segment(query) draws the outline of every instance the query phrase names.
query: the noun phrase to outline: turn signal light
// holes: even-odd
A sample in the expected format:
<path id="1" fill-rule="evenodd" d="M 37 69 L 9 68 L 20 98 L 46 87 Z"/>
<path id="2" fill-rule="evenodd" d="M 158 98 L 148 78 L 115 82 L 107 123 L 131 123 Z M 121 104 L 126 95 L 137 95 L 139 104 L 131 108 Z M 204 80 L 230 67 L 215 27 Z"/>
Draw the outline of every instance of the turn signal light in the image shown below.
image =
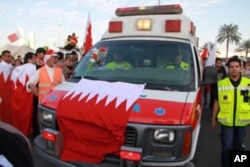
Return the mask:
<path id="1" fill-rule="evenodd" d="M 43 130 L 42 135 L 44 139 L 54 142 L 56 141 L 56 134 L 53 133 L 45 130 Z"/>
<path id="2" fill-rule="evenodd" d="M 128 151 L 121 151 L 120 154 L 120 158 L 126 160 L 136 161 L 140 161 L 141 159 L 141 153 Z"/>

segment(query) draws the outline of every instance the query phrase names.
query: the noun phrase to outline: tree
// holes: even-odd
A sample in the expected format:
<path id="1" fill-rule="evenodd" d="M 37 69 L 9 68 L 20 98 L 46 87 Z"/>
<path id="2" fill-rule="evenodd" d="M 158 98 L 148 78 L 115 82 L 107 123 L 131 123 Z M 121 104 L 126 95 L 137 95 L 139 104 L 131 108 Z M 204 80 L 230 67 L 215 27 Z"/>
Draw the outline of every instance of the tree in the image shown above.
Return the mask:
<path id="1" fill-rule="evenodd" d="M 249 51 L 250 53 L 250 38 L 249 40 L 245 40 L 240 43 L 238 48 L 235 49 L 235 52 L 245 52 L 245 56 L 247 59 L 248 55 Z"/>
<path id="2" fill-rule="evenodd" d="M 222 43 L 225 41 L 226 41 L 226 58 L 228 58 L 228 56 L 229 44 L 231 43 L 233 44 L 234 42 L 237 46 L 238 45 L 240 40 L 241 40 L 241 35 L 238 31 L 238 25 L 234 24 L 230 23 L 232 24 L 227 25 L 225 24 L 221 26 L 220 25 L 219 31 L 217 37 L 217 42 L 221 44 Z"/>

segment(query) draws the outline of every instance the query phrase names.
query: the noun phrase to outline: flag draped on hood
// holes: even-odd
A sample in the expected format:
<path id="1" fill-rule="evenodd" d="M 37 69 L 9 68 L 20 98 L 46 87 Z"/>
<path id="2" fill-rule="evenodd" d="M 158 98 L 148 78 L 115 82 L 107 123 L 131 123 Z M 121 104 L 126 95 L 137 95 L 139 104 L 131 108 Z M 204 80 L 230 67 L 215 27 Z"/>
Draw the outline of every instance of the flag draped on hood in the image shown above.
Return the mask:
<path id="1" fill-rule="evenodd" d="M 11 124 L 11 120 L 10 105 L 10 97 L 11 93 L 10 86 L 10 75 L 12 68 L 12 66 L 11 65 L 4 62 L 0 62 L 0 120 L 7 123 Z"/>
<path id="2" fill-rule="evenodd" d="M 27 92 L 26 88 L 26 84 L 31 76 L 35 73 L 36 69 L 36 66 L 32 64 L 28 63 L 23 65 L 14 68 L 14 69 L 11 75 L 11 92 L 12 92 L 10 100 L 11 107 L 12 121 L 12 125 L 22 132 L 23 134 L 27 136 L 27 135 L 32 134 L 32 128 L 33 98 L 33 93 L 31 92 Z"/>
<path id="3" fill-rule="evenodd" d="M 124 142 L 124 135 L 129 116 L 132 109 L 132 106 L 138 98 L 144 88 L 144 85 L 119 82 L 112 83 L 104 81 L 94 81 L 83 79 L 72 88 L 72 89 L 67 92 L 59 103 L 57 113 L 57 117 L 60 130 L 63 136 L 63 149 L 61 159 L 67 161 L 80 161 L 93 162 L 97 163 L 102 161 L 106 154 L 115 154 L 119 153 L 120 149 Z"/>

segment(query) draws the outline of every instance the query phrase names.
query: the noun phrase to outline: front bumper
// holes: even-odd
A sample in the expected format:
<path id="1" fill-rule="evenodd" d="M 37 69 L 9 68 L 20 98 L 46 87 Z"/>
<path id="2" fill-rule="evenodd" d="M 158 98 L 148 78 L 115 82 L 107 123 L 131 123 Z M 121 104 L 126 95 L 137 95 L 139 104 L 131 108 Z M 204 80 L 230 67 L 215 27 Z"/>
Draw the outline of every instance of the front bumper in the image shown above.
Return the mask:
<path id="1" fill-rule="evenodd" d="M 40 135 L 34 139 L 34 153 L 37 156 L 36 161 L 41 161 L 39 162 L 35 162 L 38 164 L 46 164 L 50 166 L 51 167 L 120 167 L 119 160 L 117 165 L 117 162 L 110 163 L 112 162 L 105 162 L 97 164 L 81 162 L 66 162 L 61 160 L 60 158 L 49 153 L 50 150 L 47 150 L 46 147 L 46 142 L 42 137 L 42 135 Z"/>
<path id="2" fill-rule="evenodd" d="M 112 157 L 108 156 L 106 157 L 104 162 L 97 164 L 81 162 L 65 162 L 60 159 L 60 156 L 57 156 L 58 149 L 55 143 L 55 147 L 51 147 L 54 149 L 48 149 L 48 142 L 41 136 L 43 135 L 40 135 L 34 139 L 34 150 L 38 157 L 39 157 L 38 160 L 44 162 L 51 164 L 51 167 L 103 167 L 153 167 L 159 166 L 157 167 L 178 166 L 193 166 L 190 160 L 192 160 L 192 157 L 195 151 L 196 145 L 195 143 L 192 143 L 191 155 L 181 161 L 164 162 L 162 158 L 160 161 L 151 161 L 149 160 L 153 158 L 151 156 L 147 156 L 143 158 L 140 162 L 135 165 L 133 163 L 121 161 L 120 157 L 114 156 Z M 199 129 L 199 128 L 194 130 L 194 132 L 198 133 Z M 194 133 L 193 137 L 198 135 Z M 195 141 L 194 139 L 193 142 Z"/>

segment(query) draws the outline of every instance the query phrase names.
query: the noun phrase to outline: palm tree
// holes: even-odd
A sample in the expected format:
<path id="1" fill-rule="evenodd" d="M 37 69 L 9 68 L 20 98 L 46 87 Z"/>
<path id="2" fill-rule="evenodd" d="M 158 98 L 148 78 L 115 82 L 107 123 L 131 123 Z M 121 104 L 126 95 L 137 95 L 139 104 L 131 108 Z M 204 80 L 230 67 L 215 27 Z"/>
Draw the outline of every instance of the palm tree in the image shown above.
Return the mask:
<path id="1" fill-rule="evenodd" d="M 220 26 L 218 35 L 217 36 L 217 42 L 221 44 L 222 43 L 226 40 L 226 58 L 228 58 L 229 43 L 236 43 L 234 44 L 238 45 L 240 40 L 241 40 L 241 35 L 238 31 L 238 25 L 234 24 L 230 23 L 232 24 L 227 25 L 225 24 L 221 26 Z"/>
<path id="2" fill-rule="evenodd" d="M 248 55 L 249 51 L 250 53 L 250 38 L 249 40 L 245 40 L 240 43 L 238 48 L 235 49 L 235 52 L 245 52 L 245 56 L 247 59 Z"/>

